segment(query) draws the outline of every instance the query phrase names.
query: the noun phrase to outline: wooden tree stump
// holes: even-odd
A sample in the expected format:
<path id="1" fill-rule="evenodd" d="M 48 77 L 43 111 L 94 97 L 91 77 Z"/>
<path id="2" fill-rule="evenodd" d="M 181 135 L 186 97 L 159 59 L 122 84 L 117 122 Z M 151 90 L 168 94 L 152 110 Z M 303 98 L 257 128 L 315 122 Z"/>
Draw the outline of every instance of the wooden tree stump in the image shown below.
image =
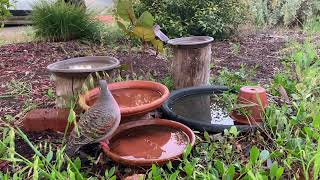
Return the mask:
<path id="1" fill-rule="evenodd" d="M 101 78 L 101 74 L 99 72 L 111 73 L 115 68 L 119 67 L 120 62 L 116 58 L 105 56 L 88 56 L 82 57 L 74 58 L 62 61 L 59 61 L 55 63 L 48 65 L 47 69 L 54 75 L 54 79 L 56 87 L 56 106 L 60 108 L 65 108 L 69 107 L 72 101 L 78 94 L 87 78 L 90 74 L 96 79 L 95 75 L 99 75 Z"/>
<path id="2" fill-rule="evenodd" d="M 211 53 L 212 55 L 211 48 L 211 44 L 210 44 L 213 40 L 213 38 L 204 36 L 195 36 L 193 37 L 179 38 L 167 41 L 169 44 L 173 45 L 174 51 L 174 59 L 172 63 L 172 73 L 174 85 L 174 89 L 178 89 L 183 88 L 194 86 L 206 85 L 209 83 L 210 69 Z"/>

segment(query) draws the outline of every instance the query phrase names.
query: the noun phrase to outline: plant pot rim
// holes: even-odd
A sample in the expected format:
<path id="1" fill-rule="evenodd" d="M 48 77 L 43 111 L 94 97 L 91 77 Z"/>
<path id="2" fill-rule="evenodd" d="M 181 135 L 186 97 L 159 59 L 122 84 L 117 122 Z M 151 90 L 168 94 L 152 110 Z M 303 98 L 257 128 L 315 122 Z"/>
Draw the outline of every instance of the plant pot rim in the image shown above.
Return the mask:
<path id="1" fill-rule="evenodd" d="M 151 111 L 157 108 L 161 107 L 162 103 L 168 98 L 170 94 L 169 89 L 165 86 L 163 84 L 151 81 L 136 80 L 133 80 L 129 81 L 119 82 L 108 84 L 109 91 L 113 91 L 123 89 L 137 88 L 146 89 L 152 90 L 161 93 L 161 97 L 149 103 L 138 106 L 132 107 L 127 107 L 121 108 L 120 106 L 121 115 L 122 117 L 126 117 L 130 116 L 143 114 Z M 100 91 L 99 87 L 98 87 L 91 90 L 84 94 L 81 94 L 79 98 L 79 102 L 80 106 L 84 109 L 88 109 L 90 107 L 87 105 L 87 101 L 91 99 L 89 98 L 96 97 L 100 92 Z"/>
<path id="2" fill-rule="evenodd" d="M 111 70 L 118 67 L 120 63 L 121 62 L 117 59 L 113 57 L 109 56 L 83 56 L 85 57 L 80 57 L 59 61 L 48 65 L 47 68 L 48 71 L 54 73 L 68 73 L 75 74 L 84 73 L 88 73 Z M 98 62 L 102 64 L 101 67 L 82 69 L 76 69 L 60 68 L 66 66 L 70 64 L 76 64 L 89 62 L 93 62 L 94 61 Z M 107 64 L 111 64 L 109 65 L 103 65 L 104 63 Z"/>
<path id="3" fill-rule="evenodd" d="M 166 126 L 168 127 L 182 130 L 189 138 L 189 144 L 193 147 L 195 143 L 196 138 L 194 133 L 191 129 L 184 125 L 178 122 L 173 121 L 165 119 L 160 119 L 156 119 L 140 120 L 126 123 L 119 126 L 118 130 L 109 138 L 111 139 L 117 135 L 129 129 L 141 126 L 152 125 Z M 114 161 L 123 164 L 131 166 L 146 166 L 144 167 L 150 166 L 155 163 L 159 165 L 165 164 L 169 161 L 177 160 L 178 158 L 182 156 L 183 152 L 175 156 L 170 157 L 161 159 L 138 159 L 132 160 L 123 158 L 117 154 L 110 151 L 110 149 L 103 148 L 103 150 L 106 154 L 109 157 Z"/>

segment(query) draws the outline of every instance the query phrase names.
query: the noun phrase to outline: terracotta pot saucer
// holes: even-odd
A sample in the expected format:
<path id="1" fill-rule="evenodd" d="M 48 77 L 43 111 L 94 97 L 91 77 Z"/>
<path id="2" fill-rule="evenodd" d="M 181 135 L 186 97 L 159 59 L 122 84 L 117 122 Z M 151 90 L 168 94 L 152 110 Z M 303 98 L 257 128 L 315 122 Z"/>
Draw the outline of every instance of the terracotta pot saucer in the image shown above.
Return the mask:
<path id="1" fill-rule="evenodd" d="M 133 116 L 140 117 L 147 113 L 159 108 L 162 104 L 168 97 L 170 93 L 167 87 L 159 83 L 150 81 L 144 81 L 137 80 L 131 81 L 120 82 L 108 84 L 108 87 L 113 95 L 118 104 L 119 104 L 121 113 L 122 119 L 132 119 Z M 80 106 L 85 110 L 92 106 L 96 100 L 100 92 L 100 88 L 95 88 L 84 94 L 80 95 L 79 102 Z"/>
<path id="2" fill-rule="evenodd" d="M 177 160 L 182 155 L 184 150 L 188 144 L 194 145 L 195 141 L 195 136 L 192 130 L 180 123 L 163 119 L 151 119 L 147 120 L 139 120 L 130 122 L 120 125 L 117 131 L 112 136 L 109 141 L 109 148 L 102 146 L 103 150 L 113 161 L 130 166 L 150 166 L 153 164 L 161 165 L 171 161 Z"/>

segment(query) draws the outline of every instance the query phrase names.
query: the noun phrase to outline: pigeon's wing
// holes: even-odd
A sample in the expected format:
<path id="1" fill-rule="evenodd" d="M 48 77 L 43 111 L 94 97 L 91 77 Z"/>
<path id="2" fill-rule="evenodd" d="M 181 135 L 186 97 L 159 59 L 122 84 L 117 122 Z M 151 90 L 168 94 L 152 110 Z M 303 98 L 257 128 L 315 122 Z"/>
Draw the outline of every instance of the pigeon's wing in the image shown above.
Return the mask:
<path id="1" fill-rule="evenodd" d="M 80 119 L 78 125 L 78 130 L 79 130 L 78 134 L 73 133 L 75 141 L 78 144 L 87 144 L 97 142 L 105 137 L 113 131 L 113 129 L 118 128 L 114 126 L 116 122 L 116 118 L 109 114 L 106 114 L 103 110 L 97 109 L 89 109 L 88 113 L 84 114 Z"/>

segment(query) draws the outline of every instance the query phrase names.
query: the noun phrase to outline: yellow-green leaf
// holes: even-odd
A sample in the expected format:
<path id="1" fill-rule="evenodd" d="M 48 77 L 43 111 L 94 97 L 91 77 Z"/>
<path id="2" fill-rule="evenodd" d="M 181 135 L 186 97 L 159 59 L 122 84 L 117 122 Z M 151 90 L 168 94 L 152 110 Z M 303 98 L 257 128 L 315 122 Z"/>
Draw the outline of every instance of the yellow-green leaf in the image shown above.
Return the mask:
<path id="1" fill-rule="evenodd" d="M 140 26 L 136 26 L 135 28 L 134 26 L 133 33 L 133 34 L 137 36 L 143 40 L 144 41 L 150 41 L 154 39 L 155 39 L 155 35 L 153 29 L 153 28 L 142 27 Z"/>
<path id="2" fill-rule="evenodd" d="M 155 39 L 153 40 L 151 40 L 151 42 L 155 49 L 161 53 L 162 53 L 164 49 L 163 46 L 163 42 L 159 40 Z"/>

